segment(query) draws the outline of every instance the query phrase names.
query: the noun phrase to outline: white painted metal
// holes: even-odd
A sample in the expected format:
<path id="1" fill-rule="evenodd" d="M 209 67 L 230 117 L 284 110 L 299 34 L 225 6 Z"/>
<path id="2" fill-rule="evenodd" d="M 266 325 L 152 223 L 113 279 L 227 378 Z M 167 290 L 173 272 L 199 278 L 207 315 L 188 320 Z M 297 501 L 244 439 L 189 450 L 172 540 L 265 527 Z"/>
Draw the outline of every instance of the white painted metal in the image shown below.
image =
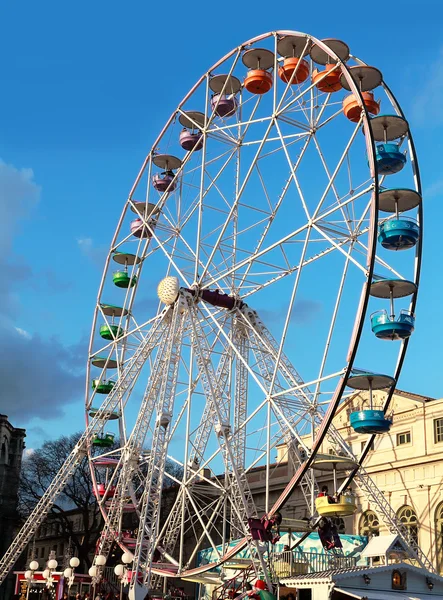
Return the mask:
<path id="1" fill-rule="evenodd" d="M 182 339 L 187 313 L 183 299 L 179 298 L 174 307 L 172 318 L 171 329 L 165 351 L 161 356 L 164 370 L 158 400 L 152 445 L 149 457 L 145 487 L 141 498 L 140 515 L 140 522 L 134 556 L 133 569 L 134 575 L 131 581 L 131 587 L 137 584 L 140 577 L 148 589 L 150 585 L 151 570 L 147 566 L 151 564 L 156 547 L 157 534 L 159 527 L 159 514 L 162 489 L 165 472 L 167 452 L 172 430 L 171 424 L 182 344 Z"/>
<path id="2" fill-rule="evenodd" d="M 90 445 L 93 434 L 103 432 L 110 413 L 118 412 L 119 446 L 101 453 L 119 461 L 107 478 L 106 491 L 115 490 L 111 501 L 98 500 L 106 521 L 98 552 L 106 555 L 115 539 L 127 551 L 122 533 L 125 504 L 129 496 L 139 517 L 131 598 L 143 593 L 143 588 L 162 589 L 164 578 L 192 573 L 197 552 L 209 547 L 220 566 L 238 549 L 248 548 L 256 571 L 269 572 L 260 544 L 250 539 L 248 519 L 273 515 L 271 459 L 277 445 L 286 442 L 293 471 L 302 473 L 295 484 L 301 489 L 308 513 L 313 517 L 317 487 L 312 469 L 306 467 L 319 447 L 321 437 L 350 457 L 353 453 L 330 424 L 354 360 L 367 307 L 374 265 L 387 276 L 406 279 L 393 259 L 375 254 L 378 190 L 385 178 L 377 178 L 373 139 L 368 116 L 363 109 L 361 121 L 353 125 L 346 121 L 336 94 L 321 94 L 309 78 L 302 85 L 282 84 L 278 76 L 278 44 L 282 36 L 293 35 L 302 56 L 314 48 L 315 58 L 335 63 L 347 86 L 362 104 L 361 94 L 340 54 L 344 44 L 322 42 L 299 32 L 283 31 L 260 36 L 235 49 L 210 69 L 179 105 L 154 144 L 137 177 L 117 227 L 100 286 L 91 337 L 90 356 L 102 355 L 117 365 L 115 376 L 102 367 L 98 377 L 88 363 L 86 409 L 99 401 L 98 393 L 90 390 L 90 379 L 115 379 L 115 386 L 87 427 L 78 449 L 67 462 L 0 564 L 0 578 L 6 574 L 82 457 L 89 451 L 92 478 L 97 488 L 95 460 Z M 295 368 L 287 343 L 292 339 L 297 302 L 317 281 L 304 279 L 324 264 L 334 266 L 319 277 L 338 282 L 324 334 L 302 340 L 304 344 L 320 344 L 314 374 L 307 383 Z M 240 81 L 246 73 L 242 63 L 245 49 L 267 46 L 273 54 L 273 90 L 259 98 L 236 86 L 237 114 L 219 119 L 210 101 L 214 75 L 219 95 L 229 94 L 228 81 Z M 127 273 L 138 278 L 138 285 L 122 292 L 120 316 L 104 314 L 110 263 L 114 252 L 130 252 L 135 258 Z M 138 322 L 136 292 L 146 278 L 151 312 L 153 288 L 165 277 L 179 278 L 179 299 L 148 323 Z M 384 497 L 362 467 L 353 478 L 388 525 L 404 539 L 405 531 Z M 180 117 L 200 109 L 203 147 L 186 152 L 173 146 Z M 181 467 L 184 474 L 171 477 L 179 491 L 163 523 L 160 519 L 160 502 L 167 460 Z M 158 193 L 151 183 L 159 153 L 176 155 L 174 179 L 166 191 Z M 134 240 L 127 223 L 141 200 L 155 205 L 155 212 L 138 211 L 148 235 Z M 258 465 L 264 468 L 265 507 L 257 507 L 248 482 Z M 103 342 L 96 332 L 99 321 L 122 327 L 123 336 Z M 355 323 L 347 339 L 350 348 L 333 346 L 344 315 Z M 421 193 L 413 145 L 408 138 L 414 180 L 410 187 Z M 284 324 L 276 334 L 270 311 L 278 312 Z M 398 378 L 406 345 L 400 347 L 394 380 Z M 415 273 L 408 278 L 417 284 L 421 251 L 418 246 Z M 330 288 L 315 291 L 310 298 L 316 300 L 330 295 Z M 412 549 L 420 565 L 430 565 L 419 549 Z M 204 294 L 219 293 L 225 303 L 205 299 Z M 399 107 L 388 90 L 386 99 L 400 116 Z M 338 347 L 338 364 L 328 364 Z M 234 538 L 241 539 L 234 550 L 227 546 Z M 181 451 L 173 444 L 182 438 Z"/>

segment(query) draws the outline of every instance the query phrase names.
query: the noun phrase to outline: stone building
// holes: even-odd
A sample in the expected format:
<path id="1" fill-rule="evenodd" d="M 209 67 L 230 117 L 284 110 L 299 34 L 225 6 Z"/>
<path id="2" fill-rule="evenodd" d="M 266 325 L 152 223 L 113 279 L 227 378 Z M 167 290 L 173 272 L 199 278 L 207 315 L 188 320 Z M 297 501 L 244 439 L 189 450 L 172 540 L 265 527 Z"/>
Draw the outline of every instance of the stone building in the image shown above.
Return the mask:
<path id="1" fill-rule="evenodd" d="M 0 533 L 0 557 L 7 550 L 19 524 L 19 520 L 17 511 L 19 478 L 20 474 L 23 451 L 25 447 L 24 440 L 26 433 L 24 429 L 15 428 L 9 421 L 6 415 L 0 414 Z M 11 580 L 7 579 L 4 584 L 0 587 L 0 599 L 9 597 L 10 593 Z"/>
<path id="2" fill-rule="evenodd" d="M 73 534 L 81 536 L 84 530 L 82 511 L 76 508 L 64 511 L 64 518 L 70 524 L 64 527 L 56 515 L 49 514 L 43 523 L 36 532 L 33 541 L 28 545 L 27 554 L 27 565 L 34 559 L 38 561 L 42 570 L 46 563 L 51 552 L 54 552 L 54 557 L 58 562 L 60 567 L 64 565 L 65 557 L 69 544 L 69 539 L 66 534 L 68 527 L 72 528 Z M 93 559 L 93 551 L 90 558 Z"/>
<path id="3" fill-rule="evenodd" d="M 389 433 L 377 436 L 364 464 L 365 468 L 409 531 L 410 540 L 412 544 L 417 542 L 439 572 L 443 572 L 443 399 L 435 399 L 397 390 L 391 401 L 393 424 Z M 390 533 L 376 507 L 371 505 L 361 492 L 353 486 L 357 499 L 358 511 L 354 516 L 345 518 L 342 527 L 347 533 L 371 536 Z M 359 456 L 370 436 L 355 433 L 349 425 L 349 416 L 358 402 L 364 399 L 365 392 L 350 397 L 342 404 L 334 420 L 335 426 L 353 450 Z M 305 514 L 305 503 L 297 492 L 286 506 L 285 517 L 302 518 Z M 289 464 L 281 464 L 278 468 L 284 478 L 290 477 L 291 471 Z M 334 453 L 326 441 L 322 448 L 322 454 Z M 320 477 L 318 482 L 328 484 L 332 489 L 332 482 L 326 477 Z M 374 392 L 374 401 L 381 399 L 382 392 Z M 279 448 L 279 459 L 283 458 L 284 448 Z"/>

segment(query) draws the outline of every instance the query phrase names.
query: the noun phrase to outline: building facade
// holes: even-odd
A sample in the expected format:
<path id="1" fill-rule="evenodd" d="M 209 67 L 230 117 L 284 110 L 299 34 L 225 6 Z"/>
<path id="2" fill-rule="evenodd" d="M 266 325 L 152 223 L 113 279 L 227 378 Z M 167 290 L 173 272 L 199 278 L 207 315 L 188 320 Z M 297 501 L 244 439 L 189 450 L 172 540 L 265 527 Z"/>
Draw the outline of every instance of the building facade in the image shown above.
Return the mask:
<path id="1" fill-rule="evenodd" d="M 434 399 L 396 390 L 390 405 L 393 423 L 389 433 L 377 436 L 364 463 L 365 468 L 408 530 L 411 544 L 418 543 L 438 571 L 443 574 L 443 399 Z M 377 510 L 363 495 L 359 489 L 353 489 L 357 499 L 358 510 L 354 516 L 345 518 L 341 527 L 348 533 L 371 536 L 390 533 Z M 368 441 L 369 435 L 355 433 L 349 425 L 349 414 L 369 400 L 365 392 L 353 395 L 344 402 L 335 416 L 334 425 L 358 457 Z M 299 493 L 286 505 L 285 517 L 301 518 L 306 515 L 304 502 Z M 326 476 L 317 478 L 320 484 L 327 484 L 332 490 L 332 481 Z M 326 454 L 335 452 L 325 441 L 320 452 Z M 374 392 L 374 402 L 381 404 L 383 392 Z M 291 467 L 281 464 L 278 469 L 287 469 L 290 476 Z M 279 459 L 283 458 L 284 448 L 279 448 Z"/>
<path id="2" fill-rule="evenodd" d="M 44 569 L 50 555 L 57 560 L 59 567 L 63 569 L 69 565 L 69 559 L 74 555 L 80 559 L 80 565 L 77 569 L 79 573 L 86 573 L 93 562 L 97 543 L 103 526 L 103 520 L 97 510 L 97 506 L 94 504 L 90 506 L 89 514 L 86 515 L 84 509 L 76 508 L 65 510 L 61 513 L 49 513 L 45 520 L 35 533 L 32 542 L 28 544 L 26 555 L 26 566 L 33 560 L 37 560 L 41 569 Z M 122 553 L 113 548 L 107 563 L 114 564 L 114 558 Z M 130 515 L 125 515 L 125 523 L 129 527 L 135 527 L 134 523 L 131 523 Z M 85 515 L 88 522 L 85 523 Z M 133 518 L 135 523 L 135 514 Z"/>
<path id="3" fill-rule="evenodd" d="M 35 534 L 33 541 L 28 545 L 27 554 L 27 565 L 34 559 L 38 561 L 42 570 L 44 567 L 52 551 L 54 557 L 61 566 L 65 566 L 67 552 L 72 551 L 69 547 L 69 536 L 66 532 L 71 529 L 74 535 L 82 536 L 84 529 L 82 511 L 78 509 L 64 510 L 64 518 L 66 522 L 65 527 L 55 515 L 49 514 L 42 525 L 38 529 Z"/>
<path id="4" fill-rule="evenodd" d="M 24 440 L 26 433 L 24 429 L 15 428 L 9 421 L 7 415 L 0 415 L 0 533 L 0 557 L 7 550 L 14 536 L 14 534 L 19 524 L 19 519 L 17 510 L 18 500 L 18 491 L 22 457 L 25 446 Z M 13 583 L 13 579 L 7 579 L 0 588 L 0 600 L 9 596 Z"/>

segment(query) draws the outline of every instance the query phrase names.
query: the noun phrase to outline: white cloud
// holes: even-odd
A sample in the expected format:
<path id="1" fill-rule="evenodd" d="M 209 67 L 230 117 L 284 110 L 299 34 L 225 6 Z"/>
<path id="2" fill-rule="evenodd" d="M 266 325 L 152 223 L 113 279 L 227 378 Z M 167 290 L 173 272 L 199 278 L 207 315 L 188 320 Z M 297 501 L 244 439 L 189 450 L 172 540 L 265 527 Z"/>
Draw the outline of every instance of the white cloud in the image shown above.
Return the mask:
<path id="1" fill-rule="evenodd" d="M 31 454 L 34 454 L 35 450 L 34 448 L 26 448 L 24 451 L 24 458 L 27 458 L 33 455 Z"/>
<path id="2" fill-rule="evenodd" d="M 103 246 L 95 246 L 93 239 L 89 237 L 82 238 L 78 238 L 77 241 L 78 246 L 83 255 L 93 262 L 99 269 L 103 268 L 106 258 L 107 249 Z"/>
<path id="3" fill-rule="evenodd" d="M 71 346 L 66 346 L 54 337 L 47 340 L 36 334 L 31 335 L 19 327 L 0 326 L 1 343 L 0 348 L 0 375 L 2 382 L 2 394 L 11 400 L 7 407 L 8 416 L 21 426 L 34 417 L 49 420 L 58 418 L 63 415 L 66 406 L 82 397 L 84 388 L 84 365 L 87 345 L 85 340 Z"/>
<path id="4" fill-rule="evenodd" d="M 79 247 L 84 253 L 88 253 L 93 246 L 93 243 L 92 238 L 80 238 L 76 240 Z"/>
<path id="5" fill-rule="evenodd" d="M 29 217 L 31 211 L 39 201 L 41 188 L 33 181 L 34 175 L 33 170 L 28 168 L 18 169 L 12 165 L 9 165 L 0 159 L 0 212 L 2 216 L 0 223 L 0 252 L 4 253 L 10 250 L 13 238 L 17 231 L 20 221 Z"/>
<path id="6" fill-rule="evenodd" d="M 31 268 L 19 258 L 12 256 L 12 243 L 22 221 L 30 217 L 32 210 L 40 200 L 40 187 L 33 181 L 34 175 L 32 169 L 27 168 L 19 169 L 0 160 L 0 266 L 3 276 L 0 281 L 0 323 L 16 312 L 19 302 L 15 294 L 14 286 L 19 283 L 30 278 L 32 273 Z"/>
<path id="7" fill-rule="evenodd" d="M 22 336 L 26 339 L 31 339 L 32 337 L 30 333 L 23 329 L 19 327 L 15 327 L 15 330 Z"/>
<path id="8" fill-rule="evenodd" d="M 19 169 L 0 160 L 0 266 L 3 276 L 0 281 L 0 335 L 2 342 L 0 346 L 0 374 L 3 396 L 8 399 L 8 416 L 21 426 L 36 416 L 46 420 L 54 419 L 62 415 L 67 404 L 74 402 L 82 395 L 84 386 L 84 358 L 87 346 L 84 341 L 74 346 L 65 346 L 56 338 L 47 340 L 14 324 L 14 318 L 21 298 L 17 294 L 17 286 L 25 282 L 32 285 L 32 268 L 13 253 L 13 241 L 23 221 L 31 216 L 40 199 L 40 187 L 35 183 L 33 169 L 25 168 Z"/>

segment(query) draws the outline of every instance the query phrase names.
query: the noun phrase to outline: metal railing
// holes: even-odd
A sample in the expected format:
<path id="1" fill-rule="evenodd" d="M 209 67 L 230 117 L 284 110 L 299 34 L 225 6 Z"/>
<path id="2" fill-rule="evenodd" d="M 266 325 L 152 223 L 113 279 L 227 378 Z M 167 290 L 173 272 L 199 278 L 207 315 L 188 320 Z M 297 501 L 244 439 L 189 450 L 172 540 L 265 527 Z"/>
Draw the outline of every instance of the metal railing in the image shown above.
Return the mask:
<path id="1" fill-rule="evenodd" d="M 300 552 L 295 550 L 276 553 L 272 558 L 272 569 L 275 576 L 278 580 L 304 574 L 313 573 L 338 569 L 345 569 L 355 567 L 359 558 L 352 556 L 347 556 L 335 554 Z"/>
<path id="2" fill-rule="evenodd" d="M 116 592 L 120 593 L 121 589 L 121 582 L 119 578 L 115 573 L 113 567 L 104 567 L 102 571 L 102 578 L 100 584 L 100 592 Z"/>

